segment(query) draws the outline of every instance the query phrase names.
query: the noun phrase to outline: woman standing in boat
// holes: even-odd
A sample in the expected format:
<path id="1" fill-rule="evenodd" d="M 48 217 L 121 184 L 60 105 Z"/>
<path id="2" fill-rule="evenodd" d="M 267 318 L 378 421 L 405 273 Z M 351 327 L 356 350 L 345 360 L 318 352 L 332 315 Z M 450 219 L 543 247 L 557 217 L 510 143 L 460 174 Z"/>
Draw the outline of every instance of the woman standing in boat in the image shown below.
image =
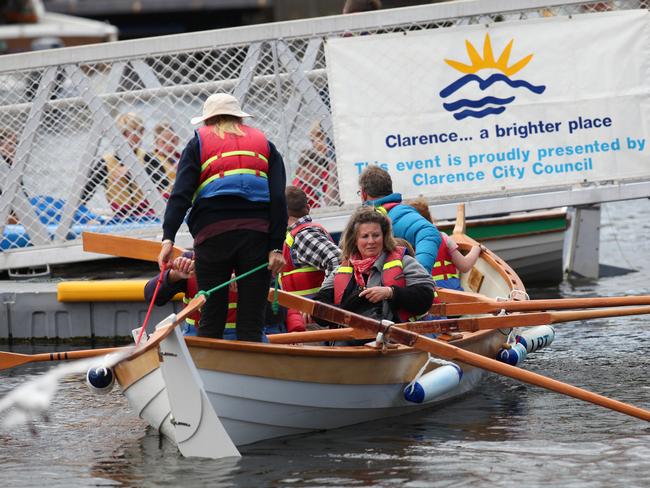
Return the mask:
<path id="1" fill-rule="evenodd" d="M 361 207 L 353 214 L 341 237 L 342 261 L 335 273 L 326 278 L 320 291 L 313 299 L 333 304 L 350 311 L 380 320 L 385 319 L 397 322 L 403 322 L 428 312 L 434 297 L 434 283 L 429 273 L 412 257 L 405 254 L 405 248 L 397 246 L 392 233 L 390 219 L 370 207 Z"/>
<path id="2" fill-rule="evenodd" d="M 202 115 L 191 120 L 192 124 L 205 123 L 195 133 L 182 152 L 175 184 L 167 205 L 163 226 L 163 244 L 158 260 L 160 266 L 170 262 L 174 238 L 189 208 L 187 223 L 194 239 L 195 269 L 199 289 L 206 291 L 229 280 L 233 269 L 236 275 L 240 275 L 268 261 L 268 269 L 258 271 L 238 281 L 237 334 L 239 340 L 261 342 L 264 323 L 265 305 L 270 277 L 269 271 L 275 274 L 285 265 L 281 250 L 287 226 L 287 212 L 285 196 L 286 175 L 282 158 L 277 150 L 261 131 L 243 124 L 243 118 L 251 116 L 241 110 L 238 100 L 229 94 L 219 93 L 210 96 L 204 104 Z M 224 330 L 228 305 L 228 290 L 224 288 L 211 294 L 203 307 L 198 332 L 199 336 L 222 338 Z"/>

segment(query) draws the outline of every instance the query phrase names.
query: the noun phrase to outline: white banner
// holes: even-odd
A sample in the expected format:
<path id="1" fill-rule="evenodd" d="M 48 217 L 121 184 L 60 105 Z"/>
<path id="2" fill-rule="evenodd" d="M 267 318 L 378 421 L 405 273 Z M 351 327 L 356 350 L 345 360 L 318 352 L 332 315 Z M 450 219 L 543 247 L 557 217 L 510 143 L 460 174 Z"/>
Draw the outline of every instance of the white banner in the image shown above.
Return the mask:
<path id="1" fill-rule="evenodd" d="M 326 49 L 329 84 L 341 194 L 348 203 L 356 203 L 357 177 L 367 164 L 379 164 L 391 173 L 395 190 L 407 197 L 422 195 L 430 197 L 539 188 L 613 180 L 650 177 L 648 126 L 650 115 L 650 14 L 643 10 L 500 23 L 404 33 L 328 39 Z"/>

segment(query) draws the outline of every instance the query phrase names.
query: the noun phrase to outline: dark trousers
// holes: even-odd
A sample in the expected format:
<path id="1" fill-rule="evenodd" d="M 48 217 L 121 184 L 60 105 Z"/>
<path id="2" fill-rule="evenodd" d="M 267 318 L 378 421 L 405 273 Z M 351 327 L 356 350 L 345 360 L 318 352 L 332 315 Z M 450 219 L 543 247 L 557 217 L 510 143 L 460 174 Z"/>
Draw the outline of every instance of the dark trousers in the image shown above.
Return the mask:
<path id="1" fill-rule="evenodd" d="M 207 291 L 218 285 L 230 280 L 232 271 L 238 276 L 268 261 L 268 234 L 262 232 L 242 229 L 226 232 L 207 239 L 195 248 L 195 269 L 199 290 Z M 271 272 L 265 268 L 236 281 L 238 294 L 236 328 L 238 340 L 261 342 L 265 318 L 265 312 Z M 228 287 L 224 287 L 209 296 L 201 312 L 201 317 L 197 335 L 205 337 L 222 338 L 225 326 L 228 307 Z"/>

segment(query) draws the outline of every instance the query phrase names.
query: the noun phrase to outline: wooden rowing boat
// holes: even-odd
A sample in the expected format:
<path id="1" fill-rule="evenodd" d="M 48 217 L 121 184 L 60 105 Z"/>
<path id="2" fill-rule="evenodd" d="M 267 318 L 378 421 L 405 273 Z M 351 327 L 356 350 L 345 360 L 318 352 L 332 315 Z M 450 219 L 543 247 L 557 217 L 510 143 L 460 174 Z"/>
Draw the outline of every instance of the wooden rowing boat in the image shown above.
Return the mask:
<path id="1" fill-rule="evenodd" d="M 411 403 L 404 399 L 404 388 L 427 362 L 427 354 L 417 349 L 400 345 L 383 349 L 369 346 L 337 347 L 306 345 L 260 344 L 193 337 L 186 337 L 185 343 L 210 403 L 233 443 L 238 446 L 278 437 L 340 427 L 381 418 L 400 415 L 447 402 L 468 392 L 480 384 L 485 370 L 458 363 L 463 372 L 461 381 L 450 390 L 424 403 Z M 190 424 L 177 413 L 173 416 L 167 392 L 166 376 L 161 371 L 160 350 L 153 348 L 135 358 L 118 364 L 115 369 L 116 378 L 131 406 L 147 423 L 173 440 L 178 436 L 178 423 Z M 517 275 L 507 264 L 491 253 L 484 253 L 471 272 L 461 277 L 464 288 L 487 298 L 509 297 L 516 291 L 523 295 L 524 287 Z M 492 358 L 506 340 L 510 330 L 486 330 L 443 336 L 444 340 L 460 348 Z M 461 247 L 469 247 L 471 239 L 455 235 Z M 440 366 L 429 364 L 427 371 Z"/>

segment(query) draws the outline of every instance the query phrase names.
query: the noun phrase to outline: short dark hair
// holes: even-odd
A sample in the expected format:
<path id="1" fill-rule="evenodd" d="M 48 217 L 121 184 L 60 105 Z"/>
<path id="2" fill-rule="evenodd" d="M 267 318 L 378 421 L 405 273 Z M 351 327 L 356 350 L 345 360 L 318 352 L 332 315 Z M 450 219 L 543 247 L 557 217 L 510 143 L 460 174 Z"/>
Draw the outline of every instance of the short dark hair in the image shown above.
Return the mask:
<path id="1" fill-rule="evenodd" d="M 362 12 L 377 10 L 382 7 L 381 0 L 346 0 L 343 7 L 342 12 L 346 14 Z"/>
<path id="2" fill-rule="evenodd" d="M 359 186 L 368 196 L 378 198 L 386 196 L 393 193 L 391 176 L 388 172 L 376 165 L 370 165 L 359 175 Z"/>
<path id="3" fill-rule="evenodd" d="M 307 196 L 303 190 L 295 186 L 286 186 L 285 193 L 288 213 L 290 217 L 299 218 L 309 214 L 309 205 Z"/>

